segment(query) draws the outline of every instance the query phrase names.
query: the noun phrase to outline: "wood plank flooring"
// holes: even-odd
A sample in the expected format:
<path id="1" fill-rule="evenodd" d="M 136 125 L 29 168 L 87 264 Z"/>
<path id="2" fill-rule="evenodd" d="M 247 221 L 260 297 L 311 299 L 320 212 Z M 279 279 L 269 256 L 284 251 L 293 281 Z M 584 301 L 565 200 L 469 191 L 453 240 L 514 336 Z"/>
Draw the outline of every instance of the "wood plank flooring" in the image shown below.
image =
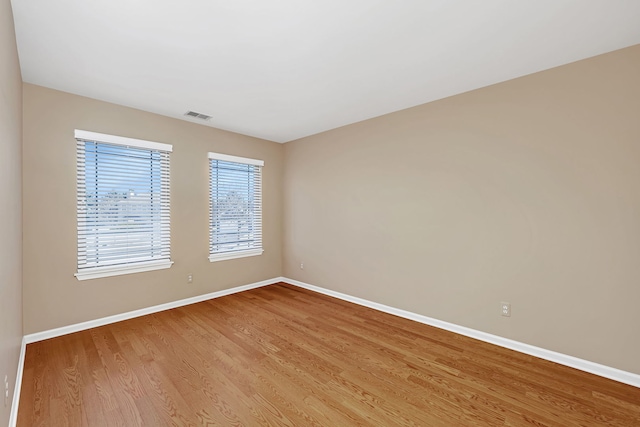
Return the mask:
<path id="1" fill-rule="evenodd" d="M 640 389 L 349 303 L 285 284 L 278 284 L 32 344 L 27 349 L 18 420 L 18 426 L 459 426 L 640 426 Z"/>

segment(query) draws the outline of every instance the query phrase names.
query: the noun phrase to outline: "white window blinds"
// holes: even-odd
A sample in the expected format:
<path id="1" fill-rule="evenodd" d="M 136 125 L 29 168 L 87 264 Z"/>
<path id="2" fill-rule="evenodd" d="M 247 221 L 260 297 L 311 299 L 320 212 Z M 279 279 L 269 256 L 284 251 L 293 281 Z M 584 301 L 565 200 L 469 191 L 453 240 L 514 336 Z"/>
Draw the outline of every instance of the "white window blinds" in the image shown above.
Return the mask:
<path id="1" fill-rule="evenodd" d="M 169 173 L 171 145 L 76 130 L 77 150 L 77 192 L 78 270 L 76 277 L 80 280 L 170 267 L 170 177 Z"/>
<path id="2" fill-rule="evenodd" d="M 214 153 L 209 153 L 210 171 L 210 251 L 209 261 L 216 261 L 262 254 L 262 173 L 263 161 Z"/>

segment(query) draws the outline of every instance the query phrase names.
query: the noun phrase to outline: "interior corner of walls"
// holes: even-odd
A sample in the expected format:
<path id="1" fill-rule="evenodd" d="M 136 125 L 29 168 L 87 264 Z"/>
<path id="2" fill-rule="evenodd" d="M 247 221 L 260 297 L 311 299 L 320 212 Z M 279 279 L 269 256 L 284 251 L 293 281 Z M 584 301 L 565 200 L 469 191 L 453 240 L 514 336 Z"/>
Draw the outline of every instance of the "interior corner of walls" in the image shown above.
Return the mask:
<path id="1" fill-rule="evenodd" d="M 355 295 L 374 295 L 383 303 L 403 302 L 401 306 L 489 331 L 510 331 L 508 336 L 623 368 L 637 370 L 640 341 L 629 342 L 633 323 L 640 323 L 635 261 L 640 255 L 640 249 L 624 236 L 637 227 L 637 218 L 628 213 L 640 211 L 640 201 L 633 183 L 640 182 L 638 159 L 637 95 L 640 45 L 519 78 L 336 129 L 288 143 L 285 188 L 285 276 L 340 289 Z M 497 309 L 500 301 L 513 301 L 515 316 L 507 323 Z M 365 284 L 393 280 L 393 286 L 364 291 L 347 276 Z M 310 251 L 323 257 L 314 266 L 307 256 Z M 616 260 L 616 275 L 606 270 L 613 256 Z M 574 336 L 595 338 L 602 345 L 596 346 Z M 615 314 L 592 317 L 615 306 Z"/>

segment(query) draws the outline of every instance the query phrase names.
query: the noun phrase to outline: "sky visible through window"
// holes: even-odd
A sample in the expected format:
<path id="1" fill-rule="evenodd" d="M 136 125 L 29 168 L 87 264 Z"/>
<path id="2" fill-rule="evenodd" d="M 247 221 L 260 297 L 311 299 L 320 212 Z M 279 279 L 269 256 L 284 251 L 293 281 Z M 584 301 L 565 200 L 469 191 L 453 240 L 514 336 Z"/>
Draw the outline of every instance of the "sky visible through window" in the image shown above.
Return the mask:
<path id="1" fill-rule="evenodd" d="M 160 152 L 100 143 L 86 142 L 85 147 L 85 176 L 87 188 L 87 194 L 99 199 L 108 196 L 118 194 L 125 198 L 131 193 L 138 194 L 159 194 L 161 186 L 161 175 Z"/>

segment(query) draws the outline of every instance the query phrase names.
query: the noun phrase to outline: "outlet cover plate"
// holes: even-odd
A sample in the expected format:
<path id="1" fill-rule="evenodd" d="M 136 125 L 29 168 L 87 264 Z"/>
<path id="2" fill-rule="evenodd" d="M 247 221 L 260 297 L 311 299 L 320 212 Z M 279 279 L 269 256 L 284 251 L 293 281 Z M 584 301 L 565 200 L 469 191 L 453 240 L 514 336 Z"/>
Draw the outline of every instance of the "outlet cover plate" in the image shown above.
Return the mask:
<path id="1" fill-rule="evenodd" d="M 511 317 L 511 304 L 507 302 L 501 302 L 501 315 L 505 317 Z"/>

